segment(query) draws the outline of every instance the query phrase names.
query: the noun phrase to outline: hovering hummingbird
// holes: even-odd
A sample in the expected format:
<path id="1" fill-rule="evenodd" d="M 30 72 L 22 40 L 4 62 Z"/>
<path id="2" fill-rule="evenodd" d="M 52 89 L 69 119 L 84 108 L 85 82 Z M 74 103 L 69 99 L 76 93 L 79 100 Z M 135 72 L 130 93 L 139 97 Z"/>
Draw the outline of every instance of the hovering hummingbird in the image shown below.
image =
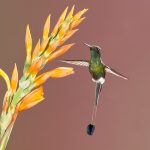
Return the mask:
<path id="1" fill-rule="evenodd" d="M 92 120 L 90 124 L 87 127 L 87 133 L 88 135 L 92 135 L 94 133 L 95 127 L 95 122 L 97 110 L 99 98 L 99 93 L 100 93 L 102 89 L 102 85 L 103 85 L 105 81 L 105 77 L 106 73 L 110 73 L 117 76 L 122 78 L 126 80 L 127 80 L 127 77 L 119 73 L 110 67 L 104 64 L 101 57 L 101 48 L 99 46 L 91 45 L 84 43 L 85 45 L 89 47 L 90 51 L 90 59 L 89 61 L 85 60 L 65 60 L 61 61 L 63 62 L 80 66 L 84 66 L 89 68 L 89 71 L 92 77 L 92 82 L 93 80 L 96 84 L 95 94 L 96 98 L 94 104 L 92 116 Z"/>

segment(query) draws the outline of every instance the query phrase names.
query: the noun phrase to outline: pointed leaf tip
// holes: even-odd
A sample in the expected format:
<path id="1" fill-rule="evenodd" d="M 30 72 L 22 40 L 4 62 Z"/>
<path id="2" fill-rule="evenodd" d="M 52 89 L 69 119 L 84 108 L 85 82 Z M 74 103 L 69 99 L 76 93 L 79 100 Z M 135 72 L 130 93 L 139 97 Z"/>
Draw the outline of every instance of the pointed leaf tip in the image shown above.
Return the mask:
<path id="1" fill-rule="evenodd" d="M 50 29 L 50 20 L 51 16 L 50 14 L 47 18 L 47 19 L 44 26 L 43 33 L 43 38 L 44 40 L 48 38 L 49 33 Z"/>
<path id="2" fill-rule="evenodd" d="M 28 63 L 29 62 L 31 57 L 32 43 L 32 39 L 30 31 L 29 25 L 27 25 L 26 32 L 25 43 L 26 47 L 27 59 Z"/>
<path id="3" fill-rule="evenodd" d="M 32 45 L 32 39 L 30 31 L 29 25 L 27 25 L 26 30 L 26 36 L 25 40 L 26 46 L 27 49 L 31 49 Z"/>
<path id="4" fill-rule="evenodd" d="M 15 63 L 13 71 L 11 80 L 11 84 L 12 92 L 14 93 L 16 91 L 18 83 L 18 71 L 16 63 Z"/>
<path id="5" fill-rule="evenodd" d="M 67 19 L 72 18 L 74 10 L 75 5 L 73 5 L 73 6 L 69 13 L 67 17 Z"/>
<path id="6" fill-rule="evenodd" d="M 88 9 L 84 9 L 80 11 L 74 16 L 74 20 L 77 20 L 81 18 L 84 13 L 88 11 Z"/>
<path id="7" fill-rule="evenodd" d="M 41 45 L 40 44 L 40 39 L 39 39 L 36 45 L 32 55 L 32 61 L 35 59 L 38 54 L 40 50 Z"/>

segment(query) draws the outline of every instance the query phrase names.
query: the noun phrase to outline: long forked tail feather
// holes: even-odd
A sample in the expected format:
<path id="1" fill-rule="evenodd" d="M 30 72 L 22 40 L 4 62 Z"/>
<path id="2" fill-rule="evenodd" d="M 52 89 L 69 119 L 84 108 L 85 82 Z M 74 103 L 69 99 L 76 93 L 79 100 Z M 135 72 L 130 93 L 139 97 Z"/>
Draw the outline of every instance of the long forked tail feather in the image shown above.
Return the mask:
<path id="1" fill-rule="evenodd" d="M 96 87 L 95 92 L 96 100 L 95 98 L 96 102 L 95 100 L 93 110 L 92 116 L 92 120 L 91 125 L 90 123 L 87 127 L 87 134 L 89 135 L 93 135 L 95 128 L 95 122 L 97 111 L 98 103 L 99 99 L 99 95 L 101 91 L 102 87 L 102 84 L 98 82 L 97 84 L 96 82 Z"/>

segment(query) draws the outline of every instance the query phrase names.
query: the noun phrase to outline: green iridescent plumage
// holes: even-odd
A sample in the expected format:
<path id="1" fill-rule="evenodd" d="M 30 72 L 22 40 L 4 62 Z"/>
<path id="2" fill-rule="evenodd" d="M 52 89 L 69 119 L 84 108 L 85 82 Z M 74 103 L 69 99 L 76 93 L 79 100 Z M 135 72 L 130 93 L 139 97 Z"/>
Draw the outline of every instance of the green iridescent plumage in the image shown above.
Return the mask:
<path id="1" fill-rule="evenodd" d="M 93 79 L 96 80 L 97 80 L 101 77 L 105 78 L 105 67 L 102 63 L 100 58 L 101 56 L 100 52 L 99 51 L 96 47 L 91 47 L 90 49 L 90 53 L 91 57 L 89 63 L 89 71 L 91 74 Z"/>

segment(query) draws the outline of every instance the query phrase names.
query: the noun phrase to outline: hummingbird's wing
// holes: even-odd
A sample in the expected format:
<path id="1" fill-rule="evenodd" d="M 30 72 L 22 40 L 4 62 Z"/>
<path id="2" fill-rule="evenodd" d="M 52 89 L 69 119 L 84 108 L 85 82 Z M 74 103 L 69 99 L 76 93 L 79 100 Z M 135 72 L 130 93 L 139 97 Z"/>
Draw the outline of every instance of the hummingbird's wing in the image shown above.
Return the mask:
<path id="1" fill-rule="evenodd" d="M 81 66 L 88 67 L 89 66 L 89 62 L 84 60 L 61 60 L 61 62 L 64 62 L 70 64 Z"/>
<path id="2" fill-rule="evenodd" d="M 107 72 L 113 74 L 126 80 L 129 79 L 127 77 L 119 73 L 113 69 L 107 66 L 105 68 L 106 73 Z"/>

